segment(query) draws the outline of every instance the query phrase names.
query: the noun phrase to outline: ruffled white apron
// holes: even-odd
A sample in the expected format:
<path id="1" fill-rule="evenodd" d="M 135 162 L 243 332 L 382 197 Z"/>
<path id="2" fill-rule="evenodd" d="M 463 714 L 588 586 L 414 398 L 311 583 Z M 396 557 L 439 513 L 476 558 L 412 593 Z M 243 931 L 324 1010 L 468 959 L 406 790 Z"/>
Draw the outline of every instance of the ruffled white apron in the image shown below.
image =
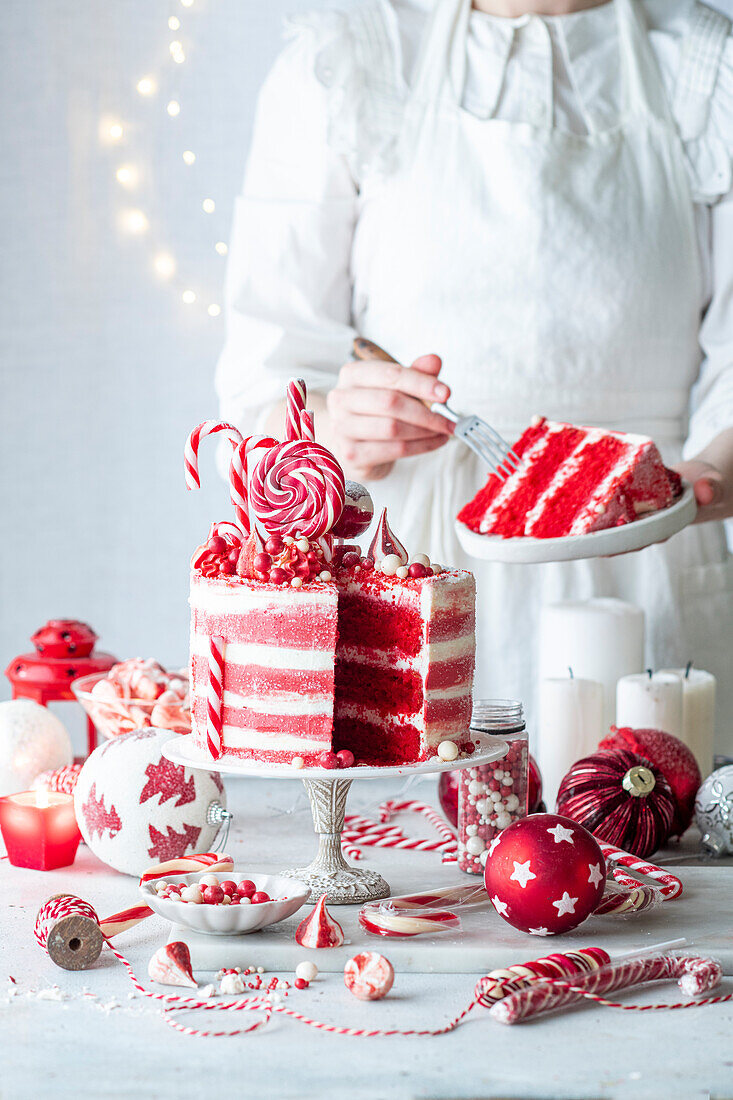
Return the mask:
<path id="1" fill-rule="evenodd" d="M 479 118 L 461 106 L 470 0 L 438 0 L 428 24 L 401 132 L 398 171 L 364 178 L 352 263 L 356 329 L 405 361 L 427 350 L 442 353 L 455 407 L 484 416 L 508 438 L 516 438 L 534 415 L 651 434 L 669 463 L 680 459 L 689 393 L 699 366 L 698 335 L 702 286 L 691 193 L 681 142 L 647 35 L 631 0 L 616 0 L 624 107 L 615 128 L 578 135 L 554 129 L 538 103 L 535 123 Z M 435 560 L 464 565 L 476 573 L 479 604 L 477 694 L 522 698 L 531 711 L 536 692 L 538 616 L 543 603 L 561 599 L 615 595 L 641 605 L 647 611 L 648 662 L 673 668 L 690 660 L 720 676 L 720 714 L 733 714 L 730 644 L 733 636 L 733 574 L 721 525 L 698 525 L 662 545 L 624 557 L 539 566 L 509 566 L 466 559 L 453 532 L 453 517 L 485 480 L 485 470 L 466 447 L 453 441 L 438 452 L 401 462 L 390 477 L 373 485 L 375 499 L 388 503 L 395 529 L 413 552 L 428 551 Z"/>

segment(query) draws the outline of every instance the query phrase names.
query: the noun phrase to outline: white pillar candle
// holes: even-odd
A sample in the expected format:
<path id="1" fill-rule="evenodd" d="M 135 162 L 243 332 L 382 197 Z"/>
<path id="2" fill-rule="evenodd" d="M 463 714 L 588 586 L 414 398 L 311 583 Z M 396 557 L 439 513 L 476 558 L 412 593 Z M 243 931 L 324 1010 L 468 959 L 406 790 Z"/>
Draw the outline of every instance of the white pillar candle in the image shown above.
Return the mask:
<path id="1" fill-rule="evenodd" d="M 642 671 L 644 667 L 644 612 L 636 606 L 614 598 L 597 598 L 588 600 L 549 604 L 542 609 L 540 624 L 540 649 L 539 674 L 542 679 L 567 677 L 570 667 L 576 677 L 600 682 L 603 689 L 603 728 L 606 733 L 615 722 L 616 686 L 619 679 L 628 674 Z"/>
<path id="2" fill-rule="evenodd" d="M 540 701 L 538 762 L 542 777 L 544 799 L 549 810 L 554 809 L 558 788 L 569 768 L 579 759 L 596 751 L 599 741 L 603 735 L 603 686 L 597 681 L 567 677 L 544 679 L 540 685 Z"/>
<path id="3" fill-rule="evenodd" d="M 716 678 L 710 673 L 690 667 L 689 669 L 663 670 L 680 677 L 682 685 L 682 732 L 679 736 L 692 751 L 695 756 L 703 778 L 710 774 L 713 769 L 716 691 Z"/>
<path id="4" fill-rule="evenodd" d="M 618 727 L 629 727 L 633 729 L 657 729 L 681 738 L 683 726 L 683 688 L 680 676 L 673 672 L 658 672 L 651 675 L 647 673 L 625 676 L 618 681 L 617 690 L 616 723 Z"/>

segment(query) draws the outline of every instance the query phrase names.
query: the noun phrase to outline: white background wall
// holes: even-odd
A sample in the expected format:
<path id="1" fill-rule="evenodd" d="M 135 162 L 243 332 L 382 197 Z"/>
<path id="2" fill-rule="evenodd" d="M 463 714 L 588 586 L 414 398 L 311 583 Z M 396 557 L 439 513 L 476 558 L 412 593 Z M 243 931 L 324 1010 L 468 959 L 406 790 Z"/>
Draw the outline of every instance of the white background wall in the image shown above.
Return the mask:
<path id="1" fill-rule="evenodd" d="M 2 207 L 0 297 L 0 672 L 12 656 L 26 649 L 28 636 L 49 617 L 79 617 L 96 627 L 105 647 L 121 656 L 151 654 L 176 663 L 187 659 L 187 559 L 210 519 L 229 515 L 226 492 L 213 471 L 213 449 L 204 457 L 204 491 L 187 495 L 182 478 L 182 445 L 188 431 L 198 420 L 217 413 L 211 378 L 224 327 L 197 307 L 189 308 L 151 272 L 150 257 L 155 242 L 175 251 L 183 278 L 206 302 L 219 300 L 223 263 L 213 250 L 215 240 L 227 239 L 232 201 L 240 185 L 256 91 L 277 48 L 283 13 L 320 6 L 316 0 L 198 0 L 187 10 L 176 0 L 4 0 L 0 54 L 0 203 Z M 150 213 L 151 234 L 138 240 L 120 233 L 115 220 L 125 205 L 138 205 Z M 126 161 L 141 166 L 142 186 L 132 202 L 114 181 L 115 168 Z M 178 14 L 188 61 L 177 68 L 169 62 L 167 18 Z M 127 137 L 118 147 L 101 146 L 97 133 L 101 116 L 120 117 Z M 145 101 L 135 91 L 136 80 L 149 72 L 159 75 L 159 96 Z M 163 107 L 173 95 L 182 103 L 179 119 L 170 120 Z M 196 166 L 185 169 L 180 153 L 188 147 L 197 153 Z M 204 196 L 215 198 L 217 211 L 207 218 L 200 210 Z M 10 693 L 0 676 L 0 698 Z"/>

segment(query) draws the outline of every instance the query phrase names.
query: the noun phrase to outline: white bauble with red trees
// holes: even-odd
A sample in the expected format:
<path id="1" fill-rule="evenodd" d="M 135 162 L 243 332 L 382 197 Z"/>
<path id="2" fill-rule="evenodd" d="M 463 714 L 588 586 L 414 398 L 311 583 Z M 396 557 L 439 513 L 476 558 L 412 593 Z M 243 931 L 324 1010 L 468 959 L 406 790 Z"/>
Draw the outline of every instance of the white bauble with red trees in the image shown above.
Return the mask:
<path id="1" fill-rule="evenodd" d="M 587 830 L 570 819 L 556 814 L 534 814 L 517 821 L 501 832 L 491 843 L 485 870 L 485 882 L 490 901 L 501 917 L 518 930 L 535 935 L 551 935 L 567 932 L 581 924 L 597 907 L 603 895 L 606 876 L 605 860 L 597 841 Z"/>
<path id="2" fill-rule="evenodd" d="M 162 748 L 171 738 L 170 731 L 146 727 L 107 741 L 93 752 L 83 766 L 74 791 L 76 816 L 84 840 L 97 857 L 114 869 L 126 874 L 140 875 L 152 865 L 192 853 L 210 850 L 220 825 L 206 822 L 211 804 L 226 805 L 222 780 L 218 774 L 174 764 L 162 755 Z"/>

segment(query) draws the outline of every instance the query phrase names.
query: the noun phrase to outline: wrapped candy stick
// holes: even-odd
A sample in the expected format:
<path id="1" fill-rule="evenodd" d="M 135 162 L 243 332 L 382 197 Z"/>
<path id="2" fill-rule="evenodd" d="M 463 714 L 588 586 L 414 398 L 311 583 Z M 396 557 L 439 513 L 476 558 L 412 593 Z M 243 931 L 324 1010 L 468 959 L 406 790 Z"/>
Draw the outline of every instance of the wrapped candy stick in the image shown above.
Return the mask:
<path id="1" fill-rule="evenodd" d="M 482 908 L 490 908 L 490 903 L 482 884 L 474 884 L 451 887 L 440 887 L 425 893 L 397 896 L 365 904 L 361 909 L 358 916 L 359 923 L 367 931 L 376 935 L 392 937 L 409 937 L 422 934 L 435 934 L 442 931 L 461 929 L 460 912 Z"/>

